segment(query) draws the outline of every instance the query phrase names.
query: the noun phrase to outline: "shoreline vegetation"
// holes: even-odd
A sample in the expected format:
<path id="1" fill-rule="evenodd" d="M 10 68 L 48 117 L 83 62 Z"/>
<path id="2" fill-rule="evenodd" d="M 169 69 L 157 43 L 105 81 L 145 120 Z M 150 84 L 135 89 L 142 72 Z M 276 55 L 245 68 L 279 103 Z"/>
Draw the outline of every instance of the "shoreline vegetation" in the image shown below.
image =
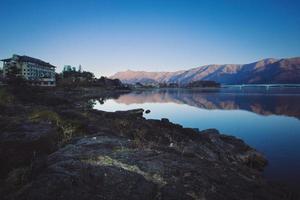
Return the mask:
<path id="1" fill-rule="evenodd" d="M 135 89 L 168 89 L 174 88 L 178 89 L 179 88 L 189 89 L 206 88 L 210 89 L 219 88 L 221 87 L 221 84 L 214 81 L 206 81 L 201 80 L 197 81 L 194 81 L 187 84 L 169 83 L 164 83 L 166 82 L 160 83 L 154 82 L 146 83 L 142 83 L 138 82 L 133 84 L 126 84 L 126 86 L 134 90 Z"/>
<path id="2" fill-rule="evenodd" d="M 52 199 L 181 199 L 277 199 L 297 199 L 296 194 L 292 192 L 285 186 L 269 182 L 263 178 L 262 172 L 267 163 L 267 159 L 260 153 L 235 137 L 224 135 L 213 129 L 199 131 L 191 128 L 185 128 L 166 119 L 156 120 L 144 119 L 144 109 L 110 112 L 106 112 L 92 109 L 96 101 L 103 102 L 109 98 L 118 97 L 120 94 L 130 92 L 130 88 L 124 85 L 120 81 L 102 78 L 96 80 L 90 76 L 83 78 L 71 75 L 63 80 L 58 79 L 58 86 L 51 88 L 35 87 L 17 84 L 13 85 L 0 86 L 0 160 L 1 164 L 0 177 L 0 195 L 3 200 L 18 199 L 22 200 L 33 199 L 45 200 Z"/>

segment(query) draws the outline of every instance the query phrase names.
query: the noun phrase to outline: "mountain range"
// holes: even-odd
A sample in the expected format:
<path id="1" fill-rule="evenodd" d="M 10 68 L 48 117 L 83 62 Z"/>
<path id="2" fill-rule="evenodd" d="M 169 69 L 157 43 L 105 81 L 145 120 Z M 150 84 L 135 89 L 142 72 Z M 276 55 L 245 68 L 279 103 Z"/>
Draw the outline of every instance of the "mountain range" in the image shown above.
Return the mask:
<path id="1" fill-rule="evenodd" d="M 109 78 L 119 79 L 124 83 L 129 83 L 131 84 L 139 82 L 143 84 L 160 83 L 176 83 L 184 85 L 194 81 L 203 80 L 209 80 L 218 82 L 222 84 L 288 84 L 295 83 L 300 84 L 300 57 L 293 58 L 278 59 L 270 58 L 247 64 L 226 64 L 218 65 L 216 64 L 206 65 L 191 69 L 172 72 L 157 72 L 135 71 L 129 70 L 117 73 Z"/>

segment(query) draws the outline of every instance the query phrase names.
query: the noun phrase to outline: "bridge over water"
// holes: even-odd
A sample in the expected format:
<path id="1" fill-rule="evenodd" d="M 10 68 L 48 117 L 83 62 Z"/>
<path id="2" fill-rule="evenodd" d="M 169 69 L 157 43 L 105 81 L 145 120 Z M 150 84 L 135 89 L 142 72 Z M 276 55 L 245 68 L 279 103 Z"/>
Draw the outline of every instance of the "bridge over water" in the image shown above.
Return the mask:
<path id="1" fill-rule="evenodd" d="M 223 85 L 220 87 L 225 88 L 238 88 L 242 89 L 248 87 L 263 87 L 267 89 L 268 90 L 270 88 L 300 88 L 300 84 L 241 84 L 239 85 Z"/>

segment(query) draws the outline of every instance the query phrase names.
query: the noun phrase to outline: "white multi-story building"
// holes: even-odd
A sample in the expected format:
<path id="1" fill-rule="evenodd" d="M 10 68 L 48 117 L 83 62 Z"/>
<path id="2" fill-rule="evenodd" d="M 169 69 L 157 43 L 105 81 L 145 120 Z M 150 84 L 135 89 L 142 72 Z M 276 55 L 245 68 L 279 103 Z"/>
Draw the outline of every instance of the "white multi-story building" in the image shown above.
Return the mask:
<path id="1" fill-rule="evenodd" d="M 3 67 L 3 75 L 4 79 L 7 75 L 7 74 L 12 67 L 16 67 L 18 70 L 20 75 L 31 84 L 33 85 L 46 86 L 55 86 L 56 84 L 55 73 L 55 69 L 56 67 L 50 64 L 39 59 L 34 58 L 27 56 L 13 55 L 12 58 L 4 59 L 0 60 L 4 62 Z"/>

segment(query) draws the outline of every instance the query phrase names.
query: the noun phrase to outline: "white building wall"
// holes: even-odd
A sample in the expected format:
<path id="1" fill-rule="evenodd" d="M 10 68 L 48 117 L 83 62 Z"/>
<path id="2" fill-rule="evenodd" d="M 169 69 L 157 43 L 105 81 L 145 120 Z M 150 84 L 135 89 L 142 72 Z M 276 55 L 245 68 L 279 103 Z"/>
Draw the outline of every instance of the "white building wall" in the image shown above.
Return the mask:
<path id="1" fill-rule="evenodd" d="M 35 84 L 37 85 L 44 86 L 55 86 L 56 84 L 55 74 L 55 70 L 54 68 L 52 69 L 48 67 L 39 65 L 34 63 L 24 62 L 19 62 L 11 61 L 15 63 L 7 63 L 3 64 L 3 68 L 4 72 L 3 74 L 5 78 L 6 75 L 8 70 L 11 66 L 16 65 L 20 70 L 20 75 L 22 75 L 26 80 L 36 82 Z"/>

